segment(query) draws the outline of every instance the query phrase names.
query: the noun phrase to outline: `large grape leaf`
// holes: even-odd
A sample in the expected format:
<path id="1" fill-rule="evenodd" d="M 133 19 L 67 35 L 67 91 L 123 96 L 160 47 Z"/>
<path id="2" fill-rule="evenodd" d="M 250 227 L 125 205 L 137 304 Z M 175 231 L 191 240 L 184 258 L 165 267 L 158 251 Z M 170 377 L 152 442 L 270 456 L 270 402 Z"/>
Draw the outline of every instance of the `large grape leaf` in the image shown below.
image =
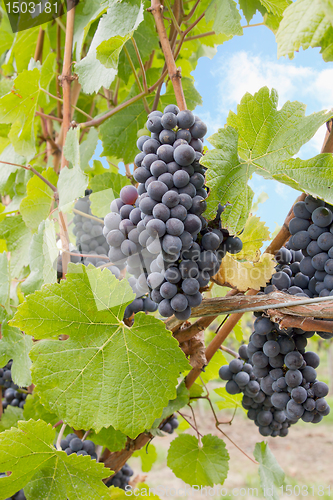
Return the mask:
<path id="1" fill-rule="evenodd" d="M 0 340 L 0 367 L 5 366 L 8 361 L 12 359 L 13 361 L 11 372 L 13 381 L 20 387 L 28 387 L 31 383 L 31 372 L 30 374 L 31 361 L 29 357 L 29 353 L 33 345 L 32 338 L 29 336 L 24 334 L 17 328 L 9 326 L 7 322 L 4 321 L 1 326 L 2 336 Z"/>
<path id="2" fill-rule="evenodd" d="M 110 7 L 105 15 L 101 19 L 90 46 L 86 57 L 76 64 L 75 69 L 79 76 L 79 80 L 85 93 L 90 94 L 99 90 L 102 85 L 108 89 L 117 74 L 117 70 L 114 66 L 109 68 L 105 66 L 97 57 L 97 49 L 103 42 L 108 41 L 115 37 L 123 37 L 133 32 L 143 20 L 143 5 L 134 5 L 130 2 L 124 1 L 120 3 L 116 1 L 112 1 Z"/>
<path id="3" fill-rule="evenodd" d="M 209 6 L 206 11 L 205 15 L 207 22 L 213 21 L 213 29 L 216 34 L 233 35 L 243 35 L 243 30 L 241 26 L 241 16 L 237 8 L 237 3 L 233 0 L 212 0 Z"/>
<path id="4" fill-rule="evenodd" d="M 255 458 L 259 463 L 259 469 L 260 483 L 262 488 L 265 492 L 265 496 L 266 500 L 278 500 L 279 497 L 277 489 L 283 484 L 285 476 L 283 471 L 277 462 L 266 442 L 262 442 L 260 443 L 256 443 L 254 453 Z"/>
<path id="5" fill-rule="evenodd" d="M 306 49 L 310 47 L 322 47 L 323 56 L 324 60 L 333 60 L 328 55 L 332 55 L 332 50 L 329 46 L 333 43 L 333 32 L 330 17 L 326 14 L 325 6 L 321 0 L 317 1 L 309 0 L 298 0 L 290 5 L 285 11 L 276 36 L 278 48 L 278 57 L 287 55 L 292 60 L 294 56 L 294 52 L 301 48 Z M 325 56 L 325 49 L 329 53 Z"/>
<path id="6" fill-rule="evenodd" d="M 111 498 L 111 493 L 101 480 L 110 476 L 110 470 L 104 467 L 102 463 L 98 464 L 88 456 L 80 456 L 73 454 L 69 456 L 63 451 L 57 451 L 53 444 L 55 437 L 55 431 L 52 427 L 41 420 L 29 420 L 28 422 L 22 421 L 18 423 L 18 428 L 13 428 L 0 434 L 0 469 L 11 472 L 10 476 L 0 478 L 0 500 L 4 500 L 23 488 L 27 500 L 65 500 L 63 499 L 74 500 L 80 499 L 99 500 Z"/>
<path id="7" fill-rule="evenodd" d="M 25 303 L 19 306 L 12 323 L 37 339 L 55 339 L 62 334 L 70 335 L 67 341 L 44 340 L 36 344 L 31 353 L 33 364 L 33 382 L 44 406 L 51 411 L 58 413 L 74 428 L 100 430 L 111 425 L 129 436 L 134 437 L 151 426 L 154 420 L 161 415 L 163 409 L 176 395 L 177 378 L 180 372 L 190 367 L 177 342 L 166 329 L 163 322 L 142 313 L 136 315 L 134 327 L 128 328 L 122 321 L 124 308 L 135 298 L 126 279 L 119 282 L 106 268 L 102 271 L 96 268 L 70 264 L 67 279 L 60 284 L 45 285 L 42 290 L 28 296 Z"/>
<path id="8" fill-rule="evenodd" d="M 12 277 L 18 277 L 23 267 L 29 265 L 29 254 L 27 250 L 29 247 L 32 236 L 30 229 L 25 224 L 21 215 L 16 216 L 9 216 L 0 222 L 0 238 L 5 239 L 7 244 L 8 249 L 11 253 L 11 259 L 10 264 Z"/>
<path id="9" fill-rule="evenodd" d="M 10 311 L 9 307 L 10 297 L 10 288 L 11 282 L 9 266 L 8 257 L 6 252 L 2 252 L 4 253 L 0 253 L 0 304 L 5 307 L 8 313 Z"/>
<path id="10" fill-rule="evenodd" d="M 196 437 L 187 434 L 183 434 L 173 440 L 168 451 L 167 463 L 176 476 L 191 485 L 204 486 L 214 486 L 214 484 L 223 484 L 227 476 L 229 465 L 228 467 L 229 456 L 224 441 L 217 437 L 209 434 L 202 437 L 202 444 L 200 445 Z"/>
<path id="11" fill-rule="evenodd" d="M 207 217 L 215 217 L 218 203 L 224 204 L 231 203 L 231 207 L 227 207 L 222 215 L 223 225 L 233 231 L 243 229 L 249 213 L 253 197 L 253 192 L 247 184 L 254 172 L 271 180 L 277 172 L 282 182 L 293 187 L 297 179 L 299 189 L 306 191 L 310 183 L 317 186 L 323 184 L 323 179 L 318 179 L 318 170 L 314 167 L 307 172 L 307 180 L 298 172 L 302 169 L 296 165 L 291 176 L 288 160 L 298 152 L 301 146 L 311 138 L 322 124 L 326 122 L 333 115 L 324 111 L 305 116 L 305 105 L 296 101 L 292 102 L 288 101 L 278 110 L 278 96 L 274 88 L 271 92 L 266 86 L 253 95 L 246 93 L 237 108 L 237 114 L 230 112 L 227 121 L 227 126 L 220 130 L 209 139 L 215 149 L 208 151 L 201 161 L 209 169 L 206 173 L 207 184 L 211 190 L 208 199 Z M 330 184 L 333 180 L 333 171 L 327 167 L 324 178 L 327 185 L 326 194 L 330 197 Z M 285 177 L 280 176 L 284 171 Z"/>
<path id="12" fill-rule="evenodd" d="M 28 227 L 34 231 L 37 231 L 39 225 L 43 220 L 47 218 L 50 212 L 51 206 L 54 201 L 54 191 L 41 179 L 35 175 L 27 182 L 27 196 L 23 198 L 20 204 L 20 212 L 24 221 Z M 57 176 L 53 169 L 50 168 L 41 174 L 53 185 L 57 183 Z"/>
<path id="13" fill-rule="evenodd" d="M 41 222 L 38 229 L 38 233 L 34 234 L 32 240 L 29 250 L 30 273 L 26 280 L 22 283 L 21 288 L 23 293 L 27 294 L 31 293 L 40 288 L 44 283 L 55 283 L 57 279 L 56 268 L 56 261 L 59 251 L 57 246 L 55 229 L 53 221 L 46 220 Z"/>

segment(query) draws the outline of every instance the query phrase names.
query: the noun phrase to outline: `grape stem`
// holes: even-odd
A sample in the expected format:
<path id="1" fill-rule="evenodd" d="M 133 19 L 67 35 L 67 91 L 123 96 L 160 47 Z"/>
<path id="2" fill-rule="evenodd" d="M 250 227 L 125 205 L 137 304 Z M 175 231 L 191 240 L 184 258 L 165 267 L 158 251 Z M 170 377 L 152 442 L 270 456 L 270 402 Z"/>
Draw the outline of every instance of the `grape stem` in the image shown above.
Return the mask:
<path id="1" fill-rule="evenodd" d="M 81 211 L 74 208 L 72 209 L 73 213 L 77 214 L 83 217 L 94 220 L 100 223 L 104 226 L 104 220 L 100 219 L 96 217 Z"/>
<path id="2" fill-rule="evenodd" d="M 135 40 L 133 36 L 131 39 L 131 40 L 140 66 L 143 84 L 144 91 L 147 93 L 148 93 L 148 89 L 146 75 L 145 69 L 139 50 Z"/>
<path id="3" fill-rule="evenodd" d="M 151 0 L 151 6 L 149 10 L 151 11 L 154 17 L 158 34 L 168 70 L 169 76 L 172 82 L 178 106 L 180 110 L 186 110 L 186 103 L 184 94 L 181 82 L 181 75 L 179 70 L 177 69 L 174 56 L 173 55 L 171 47 L 164 24 L 162 13 L 163 11 L 163 7 L 158 0 Z"/>
<path id="4" fill-rule="evenodd" d="M 63 424 L 60 430 L 57 440 L 56 444 L 56 448 L 58 451 L 62 451 L 61 444 L 60 444 L 63 437 L 64 432 L 67 425 L 68 424 Z"/>
<path id="5" fill-rule="evenodd" d="M 72 75 L 72 52 L 74 32 L 75 10 L 75 5 L 73 0 L 67 0 L 67 11 L 66 22 L 65 43 L 63 65 L 62 74 L 60 79 L 63 90 L 63 111 L 62 136 L 63 144 L 65 144 L 67 133 L 70 127 L 72 107 L 71 96 L 71 84 L 74 78 Z M 66 216 L 59 210 L 59 217 L 60 235 L 62 246 L 65 250 L 69 251 L 69 239 Z M 63 252 L 62 257 L 62 262 L 63 278 L 66 278 L 67 268 L 70 261 L 70 256 L 67 252 Z M 65 157 L 63 147 L 61 159 L 61 169 L 69 165 Z M 58 97 L 54 96 L 58 101 Z"/>

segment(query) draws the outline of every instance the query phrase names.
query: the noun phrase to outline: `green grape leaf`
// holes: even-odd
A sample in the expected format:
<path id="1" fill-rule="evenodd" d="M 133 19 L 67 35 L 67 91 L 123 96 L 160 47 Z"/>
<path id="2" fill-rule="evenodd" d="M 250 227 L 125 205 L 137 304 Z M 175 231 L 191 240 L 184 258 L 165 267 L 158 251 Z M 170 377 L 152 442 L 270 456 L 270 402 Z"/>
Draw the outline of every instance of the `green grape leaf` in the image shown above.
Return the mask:
<path id="1" fill-rule="evenodd" d="M 91 208 L 92 213 L 98 217 L 105 217 L 110 211 L 110 204 L 115 198 L 119 198 L 120 191 L 125 185 L 129 185 L 130 181 L 127 177 L 117 173 L 117 174 L 110 172 L 106 172 L 91 179 L 90 184 L 93 192 L 90 196 Z"/>
<path id="2" fill-rule="evenodd" d="M 105 3 L 101 5 L 100 0 L 91 0 L 88 2 L 81 2 L 76 6 L 75 15 L 74 33 L 73 44 L 75 48 L 76 58 L 77 61 L 80 61 L 81 57 L 82 48 L 85 40 L 87 36 L 92 23 L 98 19 L 106 10 L 107 6 Z"/>
<path id="3" fill-rule="evenodd" d="M 211 190 L 208 199 L 206 217 L 215 218 L 218 203 L 224 204 L 231 203 L 231 207 L 227 207 L 221 217 L 223 227 L 228 227 L 231 232 L 236 232 L 244 227 L 252 204 L 253 192 L 247 184 L 253 173 L 257 173 L 267 179 L 273 179 L 276 173 L 281 177 L 282 170 L 286 175 L 279 180 L 288 185 L 294 187 L 295 181 L 290 174 L 290 168 L 287 161 L 297 153 L 302 145 L 312 137 L 321 125 L 329 119 L 332 114 L 322 111 L 305 117 L 305 104 L 287 101 L 279 111 L 277 93 L 274 89 L 270 92 L 266 86 L 252 96 L 249 92 L 243 97 L 237 109 L 237 114 L 230 112 L 227 121 L 227 126 L 220 130 L 209 139 L 215 149 L 208 151 L 201 161 L 208 169 L 206 173 L 207 184 Z M 301 179 L 297 178 L 299 189 L 306 190 L 310 182 L 318 183 L 318 173 L 313 172 L 313 176 L 303 183 Z M 333 175 L 327 169 L 325 182 L 333 180 Z"/>
<path id="4" fill-rule="evenodd" d="M 298 0 L 295 2 L 291 3 L 285 11 L 277 33 L 276 38 L 278 49 L 278 57 L 287 56 L 291 59 L 293 59 L 295 51 L 299 51 L 300 48 L 306 49 L 310 47 L 318 47 L 322 46 L 322 42 L 325 37 L 329 36 L 332 44 L 333 39 L 332 34 L 332 27 L 330 19 L 326 14 L 322 1 L 314 2 L 311 0 Z"/>
<path id="5" fill-rule="evenodd" d="M 60 173 L 58 182 L 59 204 L 58 208 L 64 212 L 68 212 L 72 210 L 72 205 L 76 199 L 84 196 L 85 190 L 87 188 L 89 180 L 87 175 L 83 173 L 80 167 L 75 167 L 70 169 L 64 166 Z"/>
<path id="6" fill-rule="evenodd" d="M 101 86 L 109 88 L 114 79 L 117 74 L 117 69 L 112 65 L 109 69 L 103 65 L 97 57 L 97 51 L 99 46 L 104 42 L 110 40 L 115 37 L 123 37 L 133 32 L 143 20 L 143 4 L 139 5 L 134 5 L 124 0 L 122 3 L 113 2 L 105 15 L 101 19 L 98 26 L 86 57 L 83 58 L 80 62 L 75 65 L 75 70 L 79 76 L 79 81 L 82 86 L 83 92 L 90 94 L 99 90 Z"/>
<path id="7" fill-rule="evenodd" d="M 262 246 L 264 241 L 270 240 L 270 233 L 268 228 L 265 224 L 265 222 L 261 221 L 259 217 L 254 216 L 250 216 L 247 221 L 245 225 L 244 230 L 240 237 L 243 243 L 243 248 L 239 253 L 234 256 L 237 260 L 243 260 L 243 259 L 254 262 L 259 262 L 261 253 L 260 249 Z"/>
<path id="8" fill-rule="evenodd" d="M 231 395 L 226 391 L 225 387 L 224 387 L 213 390 L 219 395 L 221 399 L 215 402 L 220 410 L 225 409 L 229 409 L 240 408 L 244 411 L 245 411 L 242 405 L 242 399 L 243 395 L 241 394 Z"/>
<path id="9" fill-rule="evenodd" d="M 76 128 L 70 128 L 67 133 L 64 148 L 64 154 L 66 159 L 76 168 L 80 168 L 80 147 L 79 142 L 80 134 L 80 130 L 77 126 Z"/>
<path id="10" fill-rule="evenodd" d="M 186 434 L 183 434 L 172 441 L 168 452 L 167 464 L 177 477 L 190 485 L 203 486 L 214 486 L 214 484 L 223 484 L 227 476 L 229 465 L 228 467 L 229 456 L 224 441 L 216 436 L 209 434 L 202 437 L 202 444 L 199 443 L 197 437 Z"/>
<path id="11" fill-rule="evenodd" d="M 177 342 L 166 329 L 163 322 L 143 313 L 137 313 L 134 326 L 129 329 L 122 321 L 125 306 L 135 298 L 126 279 L 119 282 L 106 268 L 102 271 L 91 266 L 74 265 L 70 264 L 66 280 L 58 284 L 44 286 L 42 290 L 28 296 L 25 302 L 20 305 L 12 322 L 13 326 L 19 326 L 27 333 L 37 339 L 55 339 L 64 332 L 70 337 L 65 341 L 39 341 L 30 353 L 33 363 L 33 380 L 42 403 L 48 410 L 59 412 L 64 420 L 74 428 L 100 430 L 111 425 L 131 437 L 135 437 L 141 432 L 150 427 L 155 419 L 160 416 L 168 401 L 176 396 L 176 383 L 180 371 L 188 369 L 189 365 Z M 79 350 L 80 356 L 72 356 Z M 80 411 L 76 410 L 80 400 Z"/>
<path id="12" fill-rule="evenodd" d="M 27 500 L 44 500 L 46 491 L 48 500 L 76 500 L 80 498 L 89 498 L 93 500 L 110 499 L 111 495 L 109 490 L 101 480 L 110 476 L 110 470 L 93 460 L 88 456 L 79 456 L 75 454 L 67 456 L 65 452 L 56 450 L 53 444 L 55 437 L 55 431 L 52 426 L 42 421 L 29 420 L 19 422 L 17 427 L 0 434 L 0 470 L 11 471 L 10 476 L 0 478 L 0 499 L 3 500 L 13 495 L 23 487 Z"/>
<path id="13" fill-rule="evenodd" d="M 265 493 L 266 500 L 279 500 L 279 495 L 277 489 L 283 484 L 285 476 L 283 471 L 276 460 L 267 443 L 263 442 L 255 444 L 254 457 L 259 463 L 259 473 L 261 486 Z"/>
<path id="14" fill-rule="evenodd" d="M 96 433 L 92 431 L 89 435 L 89 440 L 92 440 L 96 445 L 100 445 L 108 448 L 108 450 L 112 452 L 119 451 L 125 448 L 127 440 L 127 436 L 120 431 L 116 430 L 111 426 L 108 428 L 102 428 L 100 432 Z"/>
<path id="15" fill-rule="evenodd" d="M 141 466 L 142 472 L 146 472 L 144 473 L 150 472 L 154 463 L 156 462 L 157 458 L 157 452 L 155 446 L 151 443 L 146 447 L 142 448 L 139 450 L 133 453 L 133 457 L 140 457 L 141 461 Z"/>
<path id="16" fill-rule="evenodd" d="M 219 369 L 220 369 L 222 365 L 228 364 L 228 363 L 225 357 L 221 351 L 219 349 L 214 355 L 209 363 L 205 368 L 205 369 L 200 376 L 200 377 L 206 385 L 209 381 L 218 379 L 219 377 Z"/>
<path id="17" fill-rule="evenodd" d="M 23 409 L 9 405 L 4 411 L 4 412 L 0 420 L 0 433 L 4 431 L 13 427 L 17 427 L 17 425 L 18 421 L 23 420 L 24 420 L 23 413 Z"/>
<path id="18" fill-rule="evenodd" d="M 262 16 L 266 13 L 266 9 L 263 7 L 262 3 L 258 0 L 239 0 L 239 5 L 248 23 L 248 25 L 256 13 L 257 10 L 261 12 Z"/>
<path id="19" fill-rule="evenodd" d="M 4 192 L 6 185 L 11 174 L 15 173 L 21 169 L 18 167 L 1 163 L 2 161 L 6 162 L 15 163 L 19 165 L 25 165 L 25 158 L 22 156 L 16 153 L 12 144 L 10 144 L 3 150 L 0 156 L 0 192 Z"/>
<path id="20" fill-rule="evenodd" d="M 54 202 L 54 192 L 45 182 L 35 175 L 27 182 L 27 196 L 23 198 L 20 204 L 20 212 L 24 221 L 27 226 L 34 231 L 37 231 L 40 223 L 47 218 L 50 212 L 52 203 Z M 52 168 L 49 168 L 41 174 L 49 181 L 54 185 L 57 183 L 57 176 Z"/>
<path id="21" fill-rule="evenodd" d="M 207 22 L 213 21 L 213 29 L 216 34 L 233 35 L 243 35 L 243 30 L 240 23 L 241 19 L 240 13 L 239 13 L 236 2 L 233 0 L 212 0 L 212 1 L 206 11 L 205 17 Z"/>
<path id="22" fill-rule="evenodd" d="M 38 229 L 38 233 L 34 234 L 32 240 L 29 250 L 30 273 L 26 280 L 22 283 L 21 288 L 22 292 L 26 294 L 32 293 L 46 283 L 55 283 L 57 279 L 56 266 L 56 260 L 58 256 L 59 250 L 57 246 L 55 229 L 53 221 L 46 220 L 41 222 Z"/>
<path id="23" fill-rule="evenodd" d="M 36 420 L 42 420 L 49 424 L 54 425 L 60 421 L 60 417 L 55 414 L 50 412 L 41 404 L 39 396 L 33 391 L 33 394 L 29 394 L 26 400 L 23 411 L 23 415 L 25 420 L 33 419 Z"/>
<path id="24" fill-rule="evenodd" d="M 11 372 L 14 383 L 21 387 L 28 387 L 31 383 L 31 372 L 30 374 L 31 361 L 29 357 L 29 353 L 33 344 L 31 337 L 23 333 L 17 328 L 9 326 L 7 322 L 3 322 L 1 326 L 2 336 L 0 340 L 0 366 L 5 366 L 9 360 L 13 360 Z"/>
<path id="25" fill-rule="evenodd" d="M 10 266 L 12 278 L 19 277 L 21 271 L 23 267 L 29 265 L 29 255 L 27 251 L 32 237 L 30 229 L 28 229 L 23 220 L 21 215 L 16 216 L 9 216 L 0 222 L 0 238 L 6 240 L 8 250 L 11 254 Z"/>
<path id="26" fill-rule="evenodd" d="M 9 314 L 10 310 L 9 306 L 10 300 L 10 289 L 11 281 L 8 258 L 6 254 L 8 253 L 4 252 L 0 254 L 0 304 L 5 307 L 6 310 Z"/>

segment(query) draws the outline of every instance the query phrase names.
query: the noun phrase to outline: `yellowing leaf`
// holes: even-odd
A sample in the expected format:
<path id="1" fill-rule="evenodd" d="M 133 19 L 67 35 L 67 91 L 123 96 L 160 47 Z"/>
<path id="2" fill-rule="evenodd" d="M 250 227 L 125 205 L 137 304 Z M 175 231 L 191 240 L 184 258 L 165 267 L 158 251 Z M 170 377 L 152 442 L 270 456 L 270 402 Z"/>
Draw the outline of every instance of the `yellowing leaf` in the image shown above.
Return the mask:
<path id="1" fill-rule="evenodd" d="M 265 285 L 270 279 L 276 264 L 274 261 L 274 256 L 269 254 L 264 254 L 257 263 L 243 262 L 237 262 L 231 255 L 227 254 L 223 260 L 220 269 L 215 278 L 221 285 L 226 284 L 241 291 L 245 291 L 251 288 L 258 290 Z"/>
<path id="2" fill-rule="evenodd" d="M 261 218 L 254 216 L 250 216 L 247 221 L 243 233 L 239 236 L 243 243 L 243 249 L 238 254 L 234 255 L 237 260 L 249 260 L 253 262 L 258 262 L 261 254 L 260 249 L 264 241 L 270 240 L 270 234 L 268 229 L 264 222 L 259 220 Z"/>

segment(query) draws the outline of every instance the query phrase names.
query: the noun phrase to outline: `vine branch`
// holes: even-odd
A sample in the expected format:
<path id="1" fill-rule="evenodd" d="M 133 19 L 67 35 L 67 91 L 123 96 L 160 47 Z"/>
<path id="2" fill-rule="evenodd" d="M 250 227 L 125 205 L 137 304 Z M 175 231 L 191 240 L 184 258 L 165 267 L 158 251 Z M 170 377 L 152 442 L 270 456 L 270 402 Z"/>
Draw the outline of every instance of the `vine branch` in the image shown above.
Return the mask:
<path id="1" fill-rule="evenodd" d="M 173 84 L 175 94 L 178 106 L 180 110 L 186 110 L 186 103 L 184 94 L 183 89 L 181 83 L 181 76 L 180 72 L 177 68 L 170 44 L 164 24 L 162 15 L 163 7 L 158 0 L 151 0 L 151 6 L 149 10 L 151 11 L 154 17 L 158 34 L 168 70 L 169 76 Z"/>

